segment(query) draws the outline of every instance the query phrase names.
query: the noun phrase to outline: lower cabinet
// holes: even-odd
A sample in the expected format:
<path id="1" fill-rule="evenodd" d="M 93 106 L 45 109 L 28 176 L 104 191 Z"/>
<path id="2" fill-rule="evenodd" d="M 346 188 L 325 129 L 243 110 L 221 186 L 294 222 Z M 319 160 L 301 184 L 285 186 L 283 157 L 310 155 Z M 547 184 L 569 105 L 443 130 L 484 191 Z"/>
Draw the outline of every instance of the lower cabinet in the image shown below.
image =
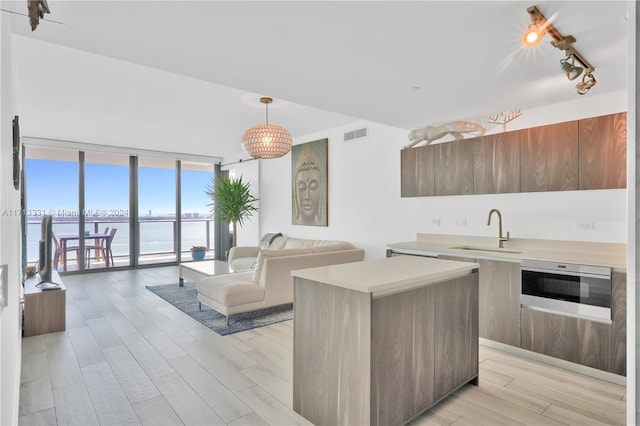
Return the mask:
<path id="1" fill-rule="evenodd" d="M 608 324 L 522 308 L 520 303 L 521 283 L 520 263 L 467 258 L 447 255 L 438 255 L 440 259 L 474 262 L 479 264 L 479 337 L 483 338 L 621 375 L 626 376 L 626 273 L 614 271 L 612 275 L 612 323 Z"/>
<path id="2" fill-rule="evenodd" d="M 611 336 L 611 372 L 617 374 L 626 376 L 626 352 L 627 348 L 626 341 L 627 334 L 626 327 L 626 303 L 627 299 L 626 284 L 627 273 L 613 271 L 612 276 L 612 313 Z"/>
<path id="3" fill-rule="evenodd" d="M 520 346 L 521 337 L 520 312 L 521 273 L 519 263 L 505 262 L 479 259 L 475 262 L 480 264 L 479 273 L 479 335 L 484 338 L 513 346 Z"/>
<path id="4" fill-rule="evenodd" d="M 614 272 L 612 274 L 612 323 L 608 324 L 549 313 L 536 311 L 526 308 L 521 308 L 521 348 L 617 374 L 626 376 L 626 273 Z"/>
<path id="5" fill-rule="evenodd" d="M 473 262 L 480 264 L 479 273 L 479 337 L 514 346 L 519 348 L 521 342 L 520 307 L 521 276 L 519 263 L 457 257 L 451 256 L 437 256 L 442 259 Z"/>
<path id="6" fill-rule="evenodd" d="M 572 362 L 607 371 L 611 371 L 611 326 L 608 324 L 522 308 L 521 312 L 522 324 L 522 348 Z"/>

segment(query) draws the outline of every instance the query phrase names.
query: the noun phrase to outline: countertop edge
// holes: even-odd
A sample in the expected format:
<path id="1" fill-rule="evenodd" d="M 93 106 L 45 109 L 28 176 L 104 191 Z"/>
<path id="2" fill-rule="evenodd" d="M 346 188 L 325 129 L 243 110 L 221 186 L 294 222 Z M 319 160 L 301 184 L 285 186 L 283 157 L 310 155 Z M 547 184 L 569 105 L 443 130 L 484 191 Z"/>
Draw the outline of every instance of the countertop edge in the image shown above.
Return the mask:
<path id="1" fill-rule="evenodd" d="M 479 268 L 479 264 L 475 263 L 413 256 L 402 256 L 391 258 L 385 258 L 359 262 L 318 267 L 291 271 L 291 276 L 364 293 L 372 294 L 374 298 L 384 295 L 435 284 L 442 281 L 466 275 Z"/>
<path id="2" fill-rule="evenodd" d="M 626 253 L 611 253 L 610 249 L 599 253 L 593 251 L 583 252 L 576 250 L 558 250 L 553 247 L 553 241 L 549 240 L 550 248 L 545 249 L 540 247 L 529 248 L 525 246 L 513 247 L 505 247 L 505 250 L 514 249 L 520 253 L 500 252 L 497 248 L 493 251 L 467 250 L 456 248 L 462 245 L 461 240 L 464 236 L 453 235 L 450 242 L 446 242 L 446 235 L 442 235 L 437 241 L 420 240 L 394 243 L 387 244 L 386 248 L 399 253 L 414 255 L 435 256 L 442 255 L 456 257 L 519 263 L 524 259 L 593 265 L 611 267 L 613 271 L 626 273 L 627 269 L 626 260 Z M 474 237 L 470 237 L 468 245 L 474 245 Z M 601 243 L 606 246 L 613 245 L 608 243 Z M 575 244 L 580 245 L 580 241 Z"/>

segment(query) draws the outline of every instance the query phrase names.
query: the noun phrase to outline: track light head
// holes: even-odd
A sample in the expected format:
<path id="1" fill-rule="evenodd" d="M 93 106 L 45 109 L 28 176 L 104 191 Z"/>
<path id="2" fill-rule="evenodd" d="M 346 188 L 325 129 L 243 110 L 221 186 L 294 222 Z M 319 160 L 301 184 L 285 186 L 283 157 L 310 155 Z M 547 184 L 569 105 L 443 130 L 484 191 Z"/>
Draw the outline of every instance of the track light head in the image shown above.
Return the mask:
<path id="1" fill-rule="evenodd" d="M 522 38 L 522 42 L 525 47 L 533 47 L 539 44 L 544 36 L 545 32 L 541 29 L 539 25 L 535 23 L 531 23 L 523 34 Z"/>

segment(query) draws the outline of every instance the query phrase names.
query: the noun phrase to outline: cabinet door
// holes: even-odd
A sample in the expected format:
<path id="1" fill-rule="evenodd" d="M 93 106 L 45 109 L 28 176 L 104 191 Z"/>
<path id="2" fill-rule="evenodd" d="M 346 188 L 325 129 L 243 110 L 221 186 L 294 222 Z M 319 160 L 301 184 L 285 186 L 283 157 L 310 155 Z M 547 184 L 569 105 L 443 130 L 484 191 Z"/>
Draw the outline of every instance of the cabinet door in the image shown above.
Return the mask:
<path id="1" fill-rule="evenodd" d="M 622 273 L 614 271 L 612 275 L 612 313 L 611 336 L 611 371 L 616 374 L 626 375 L 626 339 L 627 335 L 626 330 L 626 273 Z"/>
<path id="2" fill-rule="evenodd" d="M 463 277 L 447 281 L 439 285 L 434 286 L 434 363 L 436 367 L 434 373 L 434 400 L 438 399 L 447 393 L 478 375 L 478 274 L 474 273 Z"/>
<path id="3" fill-rule="evenodd" d="M 480 265 L 479 272 L 479 333 L 481 337 L 517 347 L 520 347 L 520 304 L 521 282 L 520 264 L 516 263 L 484 260 L 479 259 L 475 261 Z"/>
<path id="4" fill-rule="evenodd" d="M 457 141 L 441 143 L 434 146 L 435 150 L 435 195 L 469 195 L 473 194 L 473 144 L 471 140 L 459 140 Z"/>
<path id="5" fill-rule="evenodd" d="M 610 371 L 611 337 L 611 326 L 607 324 L 522 308 L 522 348 L 602 370 Z"/>
<path id="6" fill-rule="evenodd" d="M 408 148 L 401 150 L 401 197 L 433 196 L 435 194 L 434 181 L 434 160 L 435 150 L 433 146 L 425 146 L 416 148 Z"/>
<path id="7" fill-rule="evenodd" d="M 474 194 L 509 193 L 520 192 L 520 131 L 515 131 L 486 136 L 486 137 L 474 139 Z"/>
<path id="8" fill-rule="evenodd" d="M 625 113 L 615 114 L 579 120 L 579 186 L 581 190 L 594 189 L 625 188 L 626 182 L 627 122 Z"/>
<path id="9" fill-rule="evenodd" d="M 529 192 L 569 190 L 578 190 L 578 121 L 557 124 L 527 129 L 522 131 L 521 136 L 521 192 Z"/>

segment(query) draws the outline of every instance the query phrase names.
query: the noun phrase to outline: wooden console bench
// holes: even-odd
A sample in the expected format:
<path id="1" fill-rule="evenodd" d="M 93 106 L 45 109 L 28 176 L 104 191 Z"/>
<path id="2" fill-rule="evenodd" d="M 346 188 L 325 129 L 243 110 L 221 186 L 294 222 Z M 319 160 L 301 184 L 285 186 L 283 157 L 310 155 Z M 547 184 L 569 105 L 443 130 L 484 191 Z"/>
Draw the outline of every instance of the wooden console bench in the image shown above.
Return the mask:
<path id="1" fill-rule="evenodd" d="M 24 313 L 23 336 L 26 337 L 49 333 L 53 332 L 64 331 L 66 326 L 66 290 L 57 272 L 53 271 L 52 275 L 55 282 L 60 284 L 60 289 L 50 290 L 43 291 L 35 285 L 41 280 L 37 274 L 29 278 L 25 281 L 24 292 Z"/>

